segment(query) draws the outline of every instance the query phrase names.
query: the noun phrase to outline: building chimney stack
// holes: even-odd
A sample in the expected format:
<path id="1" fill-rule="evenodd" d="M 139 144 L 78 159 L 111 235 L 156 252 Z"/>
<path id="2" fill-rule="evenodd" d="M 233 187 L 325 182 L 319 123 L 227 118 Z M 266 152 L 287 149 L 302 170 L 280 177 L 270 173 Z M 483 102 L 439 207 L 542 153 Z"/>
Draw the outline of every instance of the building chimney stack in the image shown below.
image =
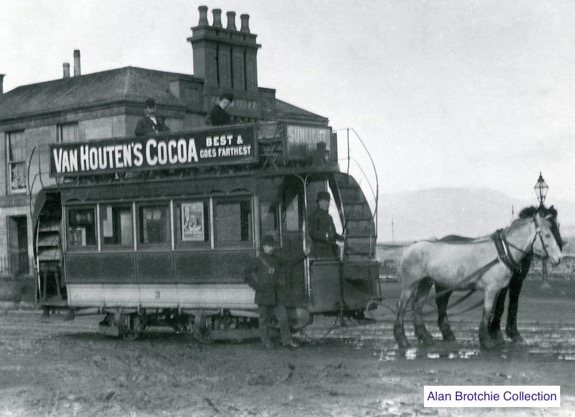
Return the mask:
<path id="1" fill-rule="evenodd" d="M 249 15 L 247 14 L 242 14 L 241 16 L 240 14 L 241 24 L 241 28 L 240 30 L 241 32 L 250 33 L 249 24 Z"/>
<path id="2" fill-rule="evenodd" d="M 221 9 L 214 9 L 212 10 L 213 16 L 213 27 L 218 28 L 222 28 L 221 13 L 222 13 Z"/>
<path id="3" fill-rule="evenodd" d="M 5 75 L 6 74 L 0 74 L 0 95 L 4 94 L 3 93 L 3 79 Z"/>
<path id="4" fill-rule="evenodd" d="M 80 54 L 80 50 L 74 50 L 74 76 L 80 76 L 81 74 Z"/>
<path id="5" fill-rule="evenodd" d="M 227 12 L 227 29 L 232 30 L 237 30 L 236 28 L 235 21 L 235 17 L 236 13 L 232 11 L 228 11 L 230 12 Z"/>
<path id="6" fill-rule="evenodd" d="M 69 78 L 70 76 L 70 64 L 68 63 L 63 63 L 63 78 Z"/>
<path id="7" fill-rule="evenodd" d="M 198 26 L 207 26 L 209 25 L 207 16 L 208 8 L 207 6 L 200 6 L 198 7 L 199 13 L 199 19 Z"/>

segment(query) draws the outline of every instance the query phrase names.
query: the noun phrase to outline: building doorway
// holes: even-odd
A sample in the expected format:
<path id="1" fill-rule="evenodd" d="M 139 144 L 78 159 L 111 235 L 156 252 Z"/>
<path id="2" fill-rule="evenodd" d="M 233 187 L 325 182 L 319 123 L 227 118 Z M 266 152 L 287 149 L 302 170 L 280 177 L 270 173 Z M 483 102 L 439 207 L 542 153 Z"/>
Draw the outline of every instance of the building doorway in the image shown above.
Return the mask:
<path id="1" fill-rule="evenodd" d="M 8 252 L 10 272 L 17 276 L 20 275 L 24 275 L 29 273 L 28 239 L 27 232 L 27 220 L 26 216 L 16 216 L 12 217 L 8 217 Z"/>

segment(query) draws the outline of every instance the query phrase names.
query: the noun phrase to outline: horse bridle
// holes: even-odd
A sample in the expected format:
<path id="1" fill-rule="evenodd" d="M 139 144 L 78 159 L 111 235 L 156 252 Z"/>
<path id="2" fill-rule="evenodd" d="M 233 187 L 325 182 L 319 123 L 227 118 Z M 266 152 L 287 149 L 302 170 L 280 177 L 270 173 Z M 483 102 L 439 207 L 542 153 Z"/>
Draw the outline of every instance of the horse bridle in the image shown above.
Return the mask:
<path id="1" fill-rule="evenodd" d="M 503 244 L 513 248 L 526 255 L 534 253 L 533 246 L 538 236 L 546 257 L 543 258 L 549 258 L 549 254 L 546 248 L 541 232 L 540 226 L 537 221 L 536 216 L 532 219 L 536 226 L 535 231 L 530 247 L 531 248 L 529 251 L 525 251 L 510 243 L 506 240 L 503 233 L 501 234 Z M 517 264 L 512 258 L 509 252 L 509 257 L 516 266 Z"/>

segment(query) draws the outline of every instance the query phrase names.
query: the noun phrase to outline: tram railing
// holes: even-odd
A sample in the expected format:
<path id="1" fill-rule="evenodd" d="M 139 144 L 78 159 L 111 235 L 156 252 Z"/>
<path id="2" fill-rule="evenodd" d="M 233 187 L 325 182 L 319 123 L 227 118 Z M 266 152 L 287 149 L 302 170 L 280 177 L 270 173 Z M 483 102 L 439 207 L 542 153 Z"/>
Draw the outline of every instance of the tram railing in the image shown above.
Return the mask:
<path id="1" fill-rule="evenodd" d="M 379 189 L 379 181 L 376 167 L 369 150 L 360 136 L 355 129 L 351 128 L 343 128 L 332 131 L 337 134 L 338 146 L 338 162 L 342 171 L 354 177 L 362 189 L 370 206 L 370 208 L 375 227 L 375 237 L 377 240 L 378 226 L 378 211 Z M 371 170 L 365 168 L 371 166 Z"/>

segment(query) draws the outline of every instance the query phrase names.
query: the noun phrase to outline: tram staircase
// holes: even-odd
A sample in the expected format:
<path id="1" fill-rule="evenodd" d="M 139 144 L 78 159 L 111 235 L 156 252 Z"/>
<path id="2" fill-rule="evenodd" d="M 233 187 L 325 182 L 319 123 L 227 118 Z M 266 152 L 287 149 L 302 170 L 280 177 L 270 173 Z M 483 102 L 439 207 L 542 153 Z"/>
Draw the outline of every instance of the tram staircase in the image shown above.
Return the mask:
<path id="1" fill-rule="evenodd" d="M 344 229 L 346 238 L 345 257 L 350 260 L 360 258 L 370 257 L 375 257 L 376 235 L 374 217 L 369 204 L 357 181 L 351 176 L 341 173 L 335 173 L 334 177 L 337 187 L 343 208 Z"/>
<path id="2" fill-rule="evenodd" d="M 61 220 L 59 210 L 51 204 L 47 203 L 42 212 L 38 223 L 37 236 L 37 257 L 39 277 L 38 288 L 38 294 L 42 302 L 48 301 L 57 305 L 61 303 L 66 297 L 63 284 L 61 267 L 62 263 L 62 254 L 60 228 Z"/>

